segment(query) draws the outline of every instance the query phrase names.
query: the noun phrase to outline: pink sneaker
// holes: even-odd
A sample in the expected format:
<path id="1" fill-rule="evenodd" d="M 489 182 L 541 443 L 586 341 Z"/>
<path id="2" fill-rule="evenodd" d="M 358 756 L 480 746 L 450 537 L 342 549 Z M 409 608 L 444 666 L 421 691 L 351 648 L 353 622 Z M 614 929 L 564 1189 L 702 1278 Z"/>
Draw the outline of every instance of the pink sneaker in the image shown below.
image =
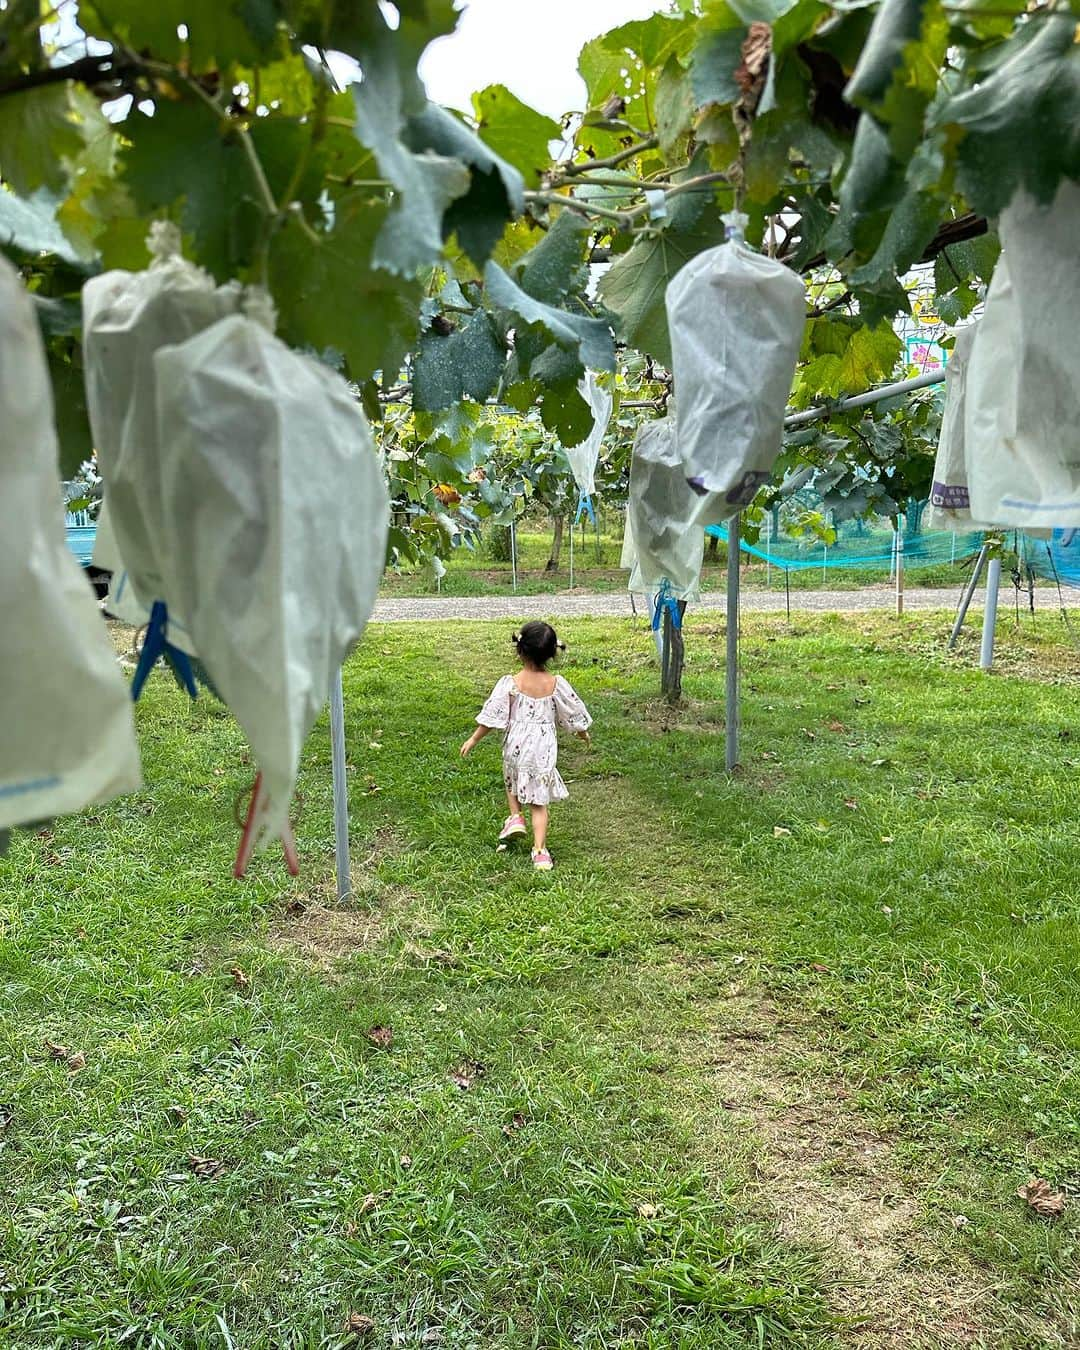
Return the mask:
<path id="1" fill-rule="evenodd" d="M 510 815 L 505 821 L 499 837 L 499 842 L 506 842 L 513 838 L 527 834 L 527 829 L 523 814 Z"/>
<path id="2" fill-rule="evenodd" d="M 534 869 L 538 871 L 549 871 L 553 869 L 554 864 L 549 851 L 546 849 L 534 849 L 532 852 L 532 858 Z"/>

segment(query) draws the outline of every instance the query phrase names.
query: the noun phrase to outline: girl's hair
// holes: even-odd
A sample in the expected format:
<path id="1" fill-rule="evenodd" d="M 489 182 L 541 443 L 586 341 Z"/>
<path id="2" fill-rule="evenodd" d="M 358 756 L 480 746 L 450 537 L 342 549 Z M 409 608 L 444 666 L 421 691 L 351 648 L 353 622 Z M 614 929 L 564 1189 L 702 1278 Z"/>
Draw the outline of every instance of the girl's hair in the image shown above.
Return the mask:
<path id="1" fill-rule="evenodd" d="M 556 632 L 552 626 L 542 621 L 534 621 L 524 625 L 520 631 L 513 634 L 511 639 L 520 657 L 540 669 L 544 669 L 555 656 L 557 651 L 566 651 L 565 644 L 558 640 Z"/>

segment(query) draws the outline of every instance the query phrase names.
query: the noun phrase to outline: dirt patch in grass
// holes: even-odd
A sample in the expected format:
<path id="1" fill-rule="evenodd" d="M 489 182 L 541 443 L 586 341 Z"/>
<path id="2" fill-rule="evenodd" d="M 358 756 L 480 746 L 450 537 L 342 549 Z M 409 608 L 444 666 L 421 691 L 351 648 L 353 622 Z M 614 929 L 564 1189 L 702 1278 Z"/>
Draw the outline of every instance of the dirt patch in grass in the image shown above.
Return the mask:
<path id="1" fill-rule="evenodd" d="M 709 1096 L 698 1126 L 714 1139 L 718 1156 L 731 1152 L 733 1133 L 746 1148 L 762 1206 L 771 1211 L 780 1233 L 789 1241 L 814 1247 L 821 1253 L 831 1279 L 833 1308 L 843 1321 L 837 1343 L 860 1350 L 890 1350 L 990 1344 L 975 1273 L 958 1260 L 923 1223 L 921 1200 L 903 1182 L 891 1139 L 868 1128 L 848 1102 L 849 1093 L 827 1056 L 812 1046 L 804 1029 L 786 1025 L 774 1005 L 740 998 L 727 1011 L 733 1023 L 702 1045 L 703 1062 L 698 1065 Z"/>

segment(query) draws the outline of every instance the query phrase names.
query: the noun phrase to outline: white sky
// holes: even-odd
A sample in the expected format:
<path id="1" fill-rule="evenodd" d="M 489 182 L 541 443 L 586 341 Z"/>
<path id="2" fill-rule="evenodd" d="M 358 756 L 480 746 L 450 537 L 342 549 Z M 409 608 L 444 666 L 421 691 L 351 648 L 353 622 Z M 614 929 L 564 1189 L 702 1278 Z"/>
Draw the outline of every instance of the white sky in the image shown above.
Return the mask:
<path id="1" fill-rule="evenodd" d="M 585 88 L 575 69 L 580 49 L 588 40 L 619 25 L 669 7 L 664 0 L 466 0 L 456 31 L 430 45 L 419 67 L 431 100 L 471 112 L 471 93 L 493 83 L 503 83 L 524 102 L 554 118 L 584 107 Z"/>

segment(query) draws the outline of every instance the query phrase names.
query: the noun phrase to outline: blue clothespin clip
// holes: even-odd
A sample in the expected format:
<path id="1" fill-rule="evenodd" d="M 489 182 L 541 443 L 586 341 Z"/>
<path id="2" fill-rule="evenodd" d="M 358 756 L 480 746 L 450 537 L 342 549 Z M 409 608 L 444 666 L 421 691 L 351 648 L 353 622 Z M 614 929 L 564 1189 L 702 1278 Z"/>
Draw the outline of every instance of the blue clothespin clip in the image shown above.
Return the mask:
<path id="1" fill-rule="evenodd" d="M 133 701 L 137 701 L 150 672 L 160 656 L 168 663 L 177 679 L 194 700 L 197 696 L 197 687 L 189 656 L 167 640 L 168 614 L 165 602 L 157 600 L 152 606 L 150 618 L 131 689 Z"/>
<path id="2" fill-rule="evenodd" d="M 672 589 L 669 581 L 665 579 L 662 583 L 656 598 L 651 627 L 654 632 L 659 630 L 665 608 L 671 615 L 673 627 L 681 628 L 681 614 L 678 601 Z"/>
<path id="3" fill-rule="evenodd" d="M 580 493 L 578 501 L 577 510 L 574 523 L 577 524 L 580 520 L 583 514 L 587 515 L 591 524 L 595 527 L 597 523 L 595 511 L 590 495 L 585 493 Z"/>

